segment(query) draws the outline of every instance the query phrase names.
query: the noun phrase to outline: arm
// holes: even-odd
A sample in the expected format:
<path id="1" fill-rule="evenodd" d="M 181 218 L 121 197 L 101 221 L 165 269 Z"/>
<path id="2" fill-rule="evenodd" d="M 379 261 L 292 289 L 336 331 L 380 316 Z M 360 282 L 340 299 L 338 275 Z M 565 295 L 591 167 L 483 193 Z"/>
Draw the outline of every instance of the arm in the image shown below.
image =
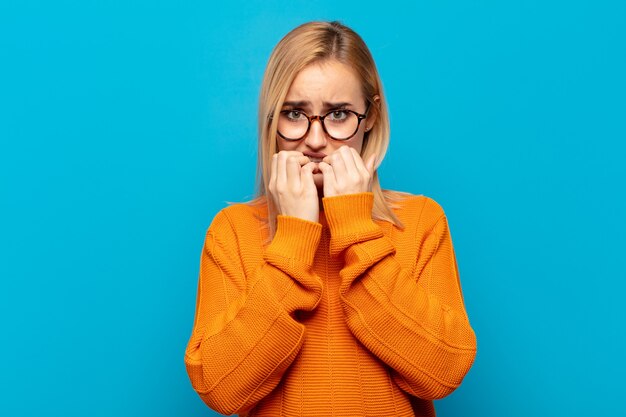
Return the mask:
<path id="1" fill-rule="evenodd" d="M 313 310 L 321 298 L 322 284 L 310 268 L 321 234 L 321 225 L 292 217 L 278 216 L 277 229 L 274 239 L 264 252 L 263 260 L 249 276 L 245 276 L 236 237 L 226 214 L 220 211 L 207 232 L 201 257 L 200 272 L 194 326 L 185 354 L 185 364 L 193 387 L 208 406 L 222 414 L 232 414 L 248 410 L 274 389 L 302 346 L 305 328 L 293 318 L 291 313 L 298 309 Z"/>
<path id="2" fill-rule="evenodd" d="M 409 394 L 424 399 L 439 399 L 451 393 L 460 383 L 472 364 L 476 353 L 476 339 L 465 312 L 452 244 L 445 215 L 438 205 L 430 206 L 429 211 L 439 211 L 430 217 L 434 223 L 426 232 L 420 242 L 415 242 L 416 261 L 412 270 L 402 267 L 396 257 L 396 250 L 391 241 L 371 218 L 373 193 L 359 193 L 324 200 L 324 205 L 331 232 L 331 254 L 344 253 L 345 265 L 341 272 L 340 294 L 348 325 L 355 336 L 374 354 L 390 367 L 395 382 Z"/>

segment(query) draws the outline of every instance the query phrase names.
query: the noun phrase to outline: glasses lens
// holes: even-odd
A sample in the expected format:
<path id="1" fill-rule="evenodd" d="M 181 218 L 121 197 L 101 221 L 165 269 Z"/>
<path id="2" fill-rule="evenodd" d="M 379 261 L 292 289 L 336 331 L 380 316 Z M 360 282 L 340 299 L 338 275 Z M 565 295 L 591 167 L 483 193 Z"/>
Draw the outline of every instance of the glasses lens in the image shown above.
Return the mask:
<path id="1" fill-rule="evenodd" d="M 303 112 L 296 110 L 285 110 L 280 112 L 278 123 L 278 131 L 283 138 L 288 139 L 300 139 L 306 134 L 308 127 L 308 120 Z"/>
<path id="2" fill-rule="evenodd" d="M 340 110 L 333 110 L 325 115 L 323 123 L 326 131 L 333 139 L 340 140 L 348 139 L 353 136 L 358 128 L 359 122 L 358 116 L 350 111 Z M 309 122 L 305 114 L 299 110 L 282 110 L 280 114 L 278 122 L 278 131 L 281 136 L 286 139 L 296 140 L 300 139 L 306 134 L 309 127 Z"/>
<path id="3" fill-rule="evenodd" d="M 351 112 L 343 110 L 334 110 L 327 114 L 324 119 L 324 123 L 326 130 L 331 137 L 338 140 L 347 139 L 354 135 L 358 127 L 359 121 L 357 115 Z"/>

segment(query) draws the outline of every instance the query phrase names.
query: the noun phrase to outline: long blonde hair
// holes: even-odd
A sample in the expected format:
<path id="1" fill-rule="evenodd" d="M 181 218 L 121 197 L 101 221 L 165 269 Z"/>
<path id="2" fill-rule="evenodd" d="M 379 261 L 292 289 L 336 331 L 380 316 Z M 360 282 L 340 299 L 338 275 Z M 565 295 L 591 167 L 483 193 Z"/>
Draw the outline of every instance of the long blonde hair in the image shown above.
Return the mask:
<path id="1" fill-rule="evenodd" d="M 277 119 L 271 116 L 279 113 L 292 82 L 298 73 L 310 64 L 332 59 L 340 62 L 353 69 L 362 86 L 363 95 L 370 104 L 369 114 L 377 120 L 364 137 L 361 156 L 365 161 L 371 154 L 377 154 L 377 169 L 383 159 L 389 144 L 390 130 L 388 112 L 381 81 L 372 56 L 368 48 L 360 36 L 351 29 L 337 21 L 327 22 L 314 21 L 300 25 L 287 34 L 275 47 L 271 54 L 264 75 L 259 98 L 258 131 L 257 197 L 247 204 L 255 205 L 267 203 L 268 209 L 267 223 L 270 240 L 275 232 L 277 211 L 268 191 L 272 155 L 277 152 Z M 406 193 L 382 190 L 375 170 L 372 182 L 372 191 L 374 195 L 373 218 L 388 221 L 400 228 L 405 228 L 392 210 L 398 202 L 410 195 Z"/>

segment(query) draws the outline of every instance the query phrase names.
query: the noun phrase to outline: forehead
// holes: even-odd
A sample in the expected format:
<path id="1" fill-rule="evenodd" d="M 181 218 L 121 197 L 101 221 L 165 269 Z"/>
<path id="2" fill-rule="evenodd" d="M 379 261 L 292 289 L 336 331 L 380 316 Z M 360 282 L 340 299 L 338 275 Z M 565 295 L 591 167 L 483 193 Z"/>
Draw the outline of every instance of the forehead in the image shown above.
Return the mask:
<path id="1" fill-rule="evenodd" d="M 315 104 L 319 102 L 342 101 L 353 102 L 362 97 L 360 82 L 353 71 L 347 66 L 335 60 L 331 60 L 318 63 L 314 63 L 306 67 L 299 72 L 292 83 L 287 94 L 286 100 L 306 100 Z"/>

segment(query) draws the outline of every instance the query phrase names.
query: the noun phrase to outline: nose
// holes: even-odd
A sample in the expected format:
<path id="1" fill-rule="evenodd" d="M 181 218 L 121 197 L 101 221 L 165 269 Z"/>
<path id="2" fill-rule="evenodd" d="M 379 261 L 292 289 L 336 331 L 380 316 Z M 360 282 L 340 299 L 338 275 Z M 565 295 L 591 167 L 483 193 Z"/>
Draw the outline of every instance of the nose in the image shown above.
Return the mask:
<path id="1" fill-rule="evenodd" d="M 326 134 L 323 128 L 322 123 L 320 119 L 316 117 L 311 121 L 311 125 L 308 133 L 305 138 L 305 144 L 310 148 L 316 150 L 322 149 L 326 146 L 327 140 Z"/>

